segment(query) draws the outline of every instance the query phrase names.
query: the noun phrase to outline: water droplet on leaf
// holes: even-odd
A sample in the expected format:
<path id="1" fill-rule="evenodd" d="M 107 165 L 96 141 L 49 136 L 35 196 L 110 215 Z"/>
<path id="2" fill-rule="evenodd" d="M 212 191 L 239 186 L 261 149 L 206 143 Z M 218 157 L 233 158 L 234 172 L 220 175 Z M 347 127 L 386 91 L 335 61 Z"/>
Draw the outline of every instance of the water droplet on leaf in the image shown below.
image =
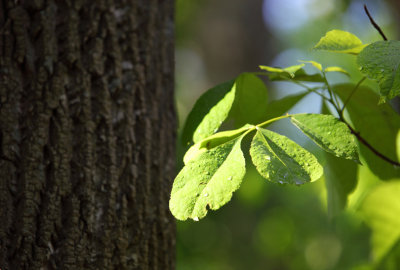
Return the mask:
<path id="1" fill-rule="evenodd" d="M 208 197 L 208 195 L 210 194 L 206 193 L 205 192 L 204 197 Z"/>
<path id="2" fill-rule="evenodd" d="M 234 177 L 230 176 L 229 175 L 228 180 L 232 180 L 233 178 Z"/>
<path id="3" fill-rule="evenodd" d="M 193 220 L 195 221 L 199 221 L 199 218 L 198 217 L 194 217 Z"/>
<path id="4" fill-rule="evenodd" d="M 271 160 L 270 156 L 266 156 L 266 158 L 265 156 L 266 160 Z"/>

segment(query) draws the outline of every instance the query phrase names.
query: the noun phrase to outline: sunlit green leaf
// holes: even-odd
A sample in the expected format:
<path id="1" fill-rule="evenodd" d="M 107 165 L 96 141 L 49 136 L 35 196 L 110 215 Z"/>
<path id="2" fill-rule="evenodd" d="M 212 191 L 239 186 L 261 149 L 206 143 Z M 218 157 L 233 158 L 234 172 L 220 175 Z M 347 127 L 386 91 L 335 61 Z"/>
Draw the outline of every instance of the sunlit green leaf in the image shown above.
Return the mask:
<path id="1" fill-rule="evenodd" d="M 184 157 L 184 163 L 186 164 L 192 159 L 199 154 L 206 151 L 207 150 L 215 147 L 238 137 L 251 128 L 255 126 L 252 125 L 246 125 L 241 128 L 233 130 L 219 132 L 212 135 L 200 141 L 189 148 Z"/>
<path id="2" fill-rule="evenodd" d="M 301 69 L 296 72 L 295 73 L 294 79 L 295 81 L 314 82 L 325 82 L 324 78 L 323 77 L 320 73 L 310 74 L 306 73 L 303 69 Z M 277 79 L 270 79 L 273 80 L 279 80 Z"/>
<path id="3" fill-rule="evenodd" d="M 241 148 L 241 142 L 243 135 L 233 140 L 227 142 L 197 155 L 186 164 L 175 179 L 171 193 L 171 197 L 169 205 L 172 213 L 177 219 L 184 220 L 190 218 L 194 220 L 198 220 L 204 217 L 207 213 L 208 209 L 216 210 L 228 202 L 231 198 L 234 191 L 238 189 L 245 174 L 245 160 Z"/>
<path id="4" fill-rule="evenodd" d="M 243 73 L 236 78 L 234 87 L 235 89 L 235 99 L 230 116 L 232 116 L 235 122 L 235 126 L 238 127 L 242 126 L 247 123 L 252 124 L 258 124 L 263 118 L 265 114 L 268 102 L 267 88 L 262 80 L 256 76 L 250 73 Z"/>
<path id="5" fill-rule="evenodd" d="M 345 31 L 339 30 L 332 30 L 328 32 L 323 36 L 314 48 L 316 50 L 323 50 L 332 52 L 352 54 L 359 54 L 363 49 L 367 45 L 363 44 L 359 38 L 353 34 Z"/>
<path id="6" fill-rule="evenodd" d="M 302 65 L 298 65 L 285 68 L 281 69 L 282 68 L 276 68 L 265 66 L 260 66 L 260 68 L 267 71 L 268 78 L 272 81 L 288 81 L 293 80 L 297 81 L 318 82 L 324 82 L 324 78 L 319 73 L 311 74 L 306 73 L 303 68 L 304 64 L 300 64 Z"/>
<path id="7" fill-rule="evenodd" d="M 381 96 L 391 99 L 400 94 L 400 71 L 399 67 L 400 61 L 400 41 L 379 41 L 373 43 L 368 46 L 358 55 L 357 60 L 361 72 L 371 79 L 379 83 Z"/>
<path id="8" fill-rule="evenodd" d="M 325 74 L 326 73 L 331 72 L 337 72 L 342 73 L 348 76 L 350 76 L 348 72 L 342 68 L 340 67 L 335 66 L 331 66 L 324 69 Z"/>
<path id="9" fill-rule="evenodd" d="M 372 146 L 378 151 L 387 157 L 393 160 L 397 160 L 396 151 L 396 136 L 400 129 L 400 116 L 387 104 L 378 105 L 379 96 L 367 87 L 360 86 L 351 98 L 346 107 L 354 129 Z M 400 170 L 396 169 L 389 163 L 383 160 L 370 150 L 363 144 L 359 142 L 360 150 L 360 154 L 363 158 L 370 169 L 382 179 L 387 179 L 400 177 Z M 337 93 L 342 100 L 346 100 L 353 90 L 355 86 L 351 84 L 333 85 L 333 90 Z"/>
<path id="10" fill-rule="evenodd" d="M 286 137 L 265 129 L 258 128 L 258 129 L 252 141 L 250 149 L 250 153 L 252 160 L 258 171 L 263 177 L 273 182 L 280 183 L 294 184 L 298 185 L 317 180 L 321 177 L 323 170 L 321 166 L 313 155 L 297 144 Z"/>
<path id="11" fill-rule="evenodd" d="M 218 85 L 204 93 L 197 101 L 188 116 L 185 123 L 182 134 L 182 142 L 185 146 L 193 142 L 197 142 L 211 135 L 217 131 L 222 123 L 228 116 L 234 101 L 235 96 L 235 92 L 232 88 L 234 84 L 234 81 L 231 81 Z"/>
<path id="12" fill-rule="evenodd" d="M 340 121 L 335 117 L 331 115 L 315 114 L 296 114 L 291 117 L 292 123 L 296 126 L 312 140 L 318 145 L 326 151 L 331 153 L 338 157 L 349 159 L 359 162 L 358 159 L 358 149 L 355 137 L 351 133 L 347 125 Z"/>
<path id="13" fill-rule="evenodd" d="M 347 202 L 348 195 L 353 191 L 356 186 L 357 180 L 358 165 L 354 162 L 352 160 L 348 160 L 341 158 L 336 157 L 329 153 L 325 153 L 326 163 L 324 169 L 324 174 L 327 197 L 327 204 L 328 216 L 332 217 L 339 215 L 346 206 Z M 322 105 L 322 113 L 327 114 L 329 113 L 329 109 L 324 101 Z"/>
<path id="14" fill-rule="evenodd" d="M 394 246 L 400 239 L 400 181 L 394 181 L 381 184 L 366 197 L 361 209 L 366 221 L 372 229 L 372 246 L 374 259 L 378 261 L 382 259 Z"/>
<path id="15" fill-rule="evenodd" d="M 321 64 L 315 61 L 306 61 L 300 60 L 300 62 L 307 63 L 311 64 L 320 71 L 322 71 L 322 69 L 323 69 Z"/>
<path id="16" fill-rule="evenodd" d="M 305 92 L 299 94 L 293 95 L 289 95 L 281 99 L 272 101 L 272 102 L 267 105 L 267 109 L 266 112 L 264 119 L 266 120 L 274 118 L 282 115 L 292 108 L 294 106 L 304 97 L 309 93 Z"/>
<path id="17" fill-rule="evenodd" d="M 296 65 L 287 67 L 285 68 L 281 68 L 266 66 L 263 65 L 258 67 L 260 67 L 260 69 L 270 72 L 272 74 L 277 74 L 292 77 L 290 78 L 294 78 L 296 72 L 302 68 L 303 66 L 304 68 L 304 64 L 299 64 L 301 65 Z"/>

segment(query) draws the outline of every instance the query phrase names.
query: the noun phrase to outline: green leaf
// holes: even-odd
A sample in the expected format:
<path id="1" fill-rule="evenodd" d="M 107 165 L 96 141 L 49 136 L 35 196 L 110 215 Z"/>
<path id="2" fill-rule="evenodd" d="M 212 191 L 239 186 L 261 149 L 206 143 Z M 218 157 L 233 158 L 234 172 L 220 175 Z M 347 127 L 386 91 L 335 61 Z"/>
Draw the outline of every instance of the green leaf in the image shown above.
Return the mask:
<path id="1" fill-rule="evenodd" d="M 291 66 L 290 67 L 284 68 L 277 68 L 265 66 L 260 66 L 260 68 L 268 72 L 267 74 L 270 80 L 273 81 L 287 81 L 294 80 L 298 81 L 317 82 L 324 82 L 324 78 L 319 73 L 313 74 L 308 74 L 301 68 L 305 65 L 303 64 L 299 65 Z"/>
<path id="2" fill-rule="evenodd" d="M 365 199 L 361 208 L 361 211 L 366 221 L 372 230 L 372 242 L 373 256 L 376 262 L 380 260 L 391 251 L 391 250 L 400 239 L 400 181 L 394 181 L 392 182 L 388 182 L 381 185 L 374 189 Z"/>
<path id="3" fill-rule="evenodd" d="M 183 129 L 182 136 L 182 142 L 185 146 L 193 142 L 197 142 L 211 135 L 216 132 L 224 120 L 227 118 L 233 104 L 235 95 L 233 88 L 234 81 L 230 81 L 218 85 L 204 93 L 197 101 L 188 116 Z"/>
<path id="4" fill-rule="evenodd" d="M 242 126 L 247 123 L 252 124 L 258 124 L 263 118 L 265 114 L 268 102 L 267 88 L 262 80 L 256 76 L 250 73 L 244 73 L 239 75 L 235 81 L 235 101 L 230 116 L 232 116 L 235 122 L 235 126 L 238 127 Z"/>
<path id="5" fill-rule="evenodd" d="M 325 152 L 326 161 L 326 165 L 324 167 L 324 173 L 325 183 L 327 194 L 327 207 L 329 217 L 333 217 L 339 215 L 345 207 L 347 203 L 348 196 L 354 189 L 357 183 L 358 166 L 355 162 L 341 158 L 335 157 L 334 155 Z M 329 110 L 325 101 L 322 104 L 322 113 L 327 114 Z"/>
<path id="6" fill-rule="evenodd" d="M 377 82 L 380 87 L 380 93 L 382 97 L 391 99 L 400 94 L 400 72 L 399 68 L 400 60 L 400 41 L 379 41 L 373 43 L 368 46 L 358 55 L 357 60 L 360 70 L 364 74 L 369 78 Z"/>
<path id="7" fill-rule="evenodd" d="M 353 191 L 356 186 L 357 182 L 357 175 L 358 165 L 353 161 L 335 157 L 331 154 L 327 153 L 326 156 L 326 161 L 327 163 L 324 167 L 324 173 L 327 192 L 328 206 L 328 213 L 331 217 L 336 215 L 340 213 L 345 207 L 347 203 L 347 198 L 349 194 Z"/>
<path id="8" fill-rule="evenodd" d="M 321 74 L 317 73 L 313 74 L 307 74 L 302 68 L 295 73 L 294 80 L 298 81 L 313 82 L 325 82 L 325 81 Z"/>
<path id="9" fill-rule="evenodd" d="M 305 63 L 309 63 L 311 64 L 320 71 L 322 71 L 322 69 L 323 69 L 321 64 L 315 61 L 307 61 L 301 60 L 299 61 Z"/>
<path id="10" fill-rule="evenodd" d="M 219 132 L 210 136 L 191 146 L 185 154 L 184 159 L 184 163 L 186 164 L 192 159 L 199 154 L 207 150 L 218 146 L 229 141 L 234 139 L 238 137 L 251 128 L 255 126 L 246 124 L 246 125 L 238 129 L 226 131 Z"/>
<path id="11" fill-rule="evenodd" d="M 397 134 L 396 142 L 397 156 L 398 160 L 400 160 L 400 129 Z"/>
<path id="12" fill-rule="evenodd" d="M 319 146 L 326 151 L 331 153 L 338 157 L 353 160 L 359 163 L 356 139 L 352 134 L 348 126 L 331 115 L 315 114 L 298 114 L 292 116 L 291 119 L 292 123 L 300 129 L 305 134 Z"/>
<path id="13" fill-rule="evenodd" d="M 261 69 L 269 72 L 273 74 L 277 74 L 292 77 L 290 78 L 294 78 L 296 72 L 302 68 L 303 66 L 304 68 L 304 64 L 302 64 L 298 65 L 290 66 L 285 68 L 281 68 L 266 66 L 261 65 L 260 68 Z"/>
<path id="14" fill-rule="evenodd" d="M 366 86 L 360 86 L 351 98 L 346 107 L 354 129 L 371 145 L 381 153 L 393 160 L 397 160 L 396 153 L 396 136 L 400 129 L 400 116 L 387 104 L 378 105 L 379 96 Z M 400 177 L 400 170 L 396 170 L 391 164 L 381 159 L 363 144 L 359 143 L 360 150 L 359 154 L 371 170 L 382 179 L 387 179 Z M 356 86 L 352 84 L 342 84 L 340 85 L 334 85 L 332 88 L 342 100 L 346 100 Z"/>
<path id="15" fill-rule="evenodd" d="M 171 198 L 169 204 L 171 212 L 177 219 L 184 220 L 191 218 L 194 220 L 198 220 L 204 217 L 207 213 L 208 209 L 216 210 L 228 202 L 231 198 L 234 191 L 238 189 L 245 174 L 245 160 L 241 148 L 241 141 L 244 135 L 201 153 L 188 162 L 175 179 L 171 193 Z"/>
<path id="16" fill-rule="evenodd" d="M 267 107 L 266 113 L 264 119 L 266 120 L 281 116 L 289 110 L 294 106 L 303 98 L 309 93 L 305 92 L 304 92 L 299 94 L 294 95 L 290 95 L 278 100 L 273 101 L 268 104 Z"/>
<path id="17" fill-rule="evenodd" d="M 344 74 L 348 76 L 350 76 L 350 75 L 347 71 L 340 67 L 335 66 L 331 66 L 326 68 L 325 68 L 324 72 L 326 73 L 331 72 L 339 72 Z"/>
<path id="18" fill-rule="evenodd" d="M 332 30 L 327 32 L 325 36 L 320 39 L 320 40 L 314 48 L 316 50 L 321 50 L 340 53 L 354 54 L 355 55 L 359 54 L 363 49 L 367 45 L 363 44 L 359 38 L 353 34 L 345 31 L 339 30 Z"/>
<path id="19" fill-rule="evenodd" d="M 258 172 L 265 178 L 270 181 L 283 184 L 283 183 L 300 185 L 309 182 L 314 181 L 320 178 L 323 172 L 323 170 L 314 155 L 286 137 L 265 129 L 258 128 L 256 133 L 252 141 L 250 149 L 250 154 L 253 162 Z"/>

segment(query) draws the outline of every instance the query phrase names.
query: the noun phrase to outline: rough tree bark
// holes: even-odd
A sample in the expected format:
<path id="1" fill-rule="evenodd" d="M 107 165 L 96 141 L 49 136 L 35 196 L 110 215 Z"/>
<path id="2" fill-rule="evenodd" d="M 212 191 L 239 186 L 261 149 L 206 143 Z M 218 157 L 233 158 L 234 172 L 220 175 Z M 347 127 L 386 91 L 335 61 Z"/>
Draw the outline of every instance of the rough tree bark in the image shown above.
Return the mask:
<path id="1" fill-rule="evenodd" d="M 0 269 L 174 269 L 175 237 L 175 225 L 168 209 L 169 194 L 174 172 L 175 115 L 173 105 L 173 0 L 0 0 Z"/>

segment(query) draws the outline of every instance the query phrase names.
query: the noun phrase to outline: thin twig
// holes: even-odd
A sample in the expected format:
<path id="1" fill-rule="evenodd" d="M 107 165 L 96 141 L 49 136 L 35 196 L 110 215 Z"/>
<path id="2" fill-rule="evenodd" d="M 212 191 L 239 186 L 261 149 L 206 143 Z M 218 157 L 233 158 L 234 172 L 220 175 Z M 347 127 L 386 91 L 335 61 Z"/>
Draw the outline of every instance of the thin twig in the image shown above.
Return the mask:
<path id="1" fill-rule="evenodd" d="M 318 95 L 325 100 L 330 100 L 327 97 L 320 93 L 315 90 L 315 88 L 311 88 L 304 84 L 299 81 L 294 80 L 290 81 L 306 89 L 308 92 L 317 94 Z"/>
<path id="2" fill-rule="evenodd" d="M 345 102 L 341 110 L 334 103 L 332 98 L 327 100 L 334 106 L 339 116 L 339 120 L 346 124 L 350 130 L 352 134 L 354 134 L 361 143 L 363 144 L 375 154 L 375 155 L 389 163 L 395 166 L 400 167 L 400 163 L 391 159 L 383 154 L 377 150 L 362 137 L 359 132 L 355 131 L 348 122 L 344 119 L 343 112 L 346 105 L 349 101 L 351 96 L 355 93 L 357 89 L 360 85 L 366 78 L 367 77 L 363 77 L 358 83 L 355 87 L 350 95 Z M 328 87 L 328 89 L 330 89 L 329 84 L 326 80 L 326 83 Z"/>
<path id="3" fill-rule="evenodd" d="M 347 98 L 343 105 L 342 110 L 341 108 L 340 114 L 343 114 L 343 112 L 346 106 L 350 100 L 351 98 L 354 94 L 361 84 L 366 78 L 367 77 L 363 77 L 357 84 L 354 88 L 350 94 Z"/>
<path id="4" fill-rule="evenodd" d="M 342 122 L 344 122 L 355 136 L 356 136 L 358 140 L 362 143 L 376 155 L 387 162 L 395 166 L 400 167 L 400 163 L 389 158 L 377 150 L 362 137 L 359 132 L 357 132 L 343 119 L 342 118 Z"/>
<path id="5" fill-rule="evenodd" d="M 378 25 L 374 20 L 370 14 L 368 10 L 366 5 L 364 3 L 364 9 L 371 23 L 374 27 L 380 34 L 382 36 L 383 40 L 387 41 L 387 39 L 385 35 L 381 29 Z"/>
<path id="6" fill-rule="evenodd" d="M 334 107 L 338 113 L 340 111 L 338 101 L 336 97 L 336 95 L 334 95 L 329 83 L 326 77 L 325 71 L 324 73 L 323 71 L 323 76 L 325 83 L 326 87 L 327 87 L 330 97 L 328 100 Z"/>

